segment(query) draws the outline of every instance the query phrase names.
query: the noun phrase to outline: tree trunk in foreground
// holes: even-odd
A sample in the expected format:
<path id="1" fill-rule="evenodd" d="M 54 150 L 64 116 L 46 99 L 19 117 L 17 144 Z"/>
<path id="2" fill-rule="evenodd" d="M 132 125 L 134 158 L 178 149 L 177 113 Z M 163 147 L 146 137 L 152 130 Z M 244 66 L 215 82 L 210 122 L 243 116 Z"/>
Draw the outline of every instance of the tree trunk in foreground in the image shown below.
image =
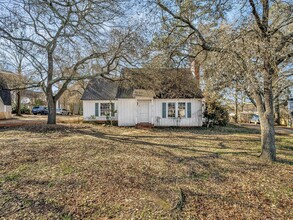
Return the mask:
<path id="1" fill-rule="evenodd" d="M 258 110 L 260 114 L 261 137 L 261 141 L 262 151 L 260 157 L 262 159 L 266 161 L 275 161 L 276 159 L 275 131 L 274 124 L 275 122 L 274 113 L 273 96 L 272 79 L 275 74 L 275 70 L 273 69 L 271 64 L 269 60 L 265 60 L 264 65 L 265 69 L 264 74 L 264 82 L 263 103 L 264 104 L 260 106 L 261 101 L 256 101 L 260 104 Z"/>
<path id="2" fill-rule="evenodd" d="M 275 122 L 274 113 L 272 85 L 272 74 L 268 71 L 264 73 L 264 90 L 263 95 L 259 93 L 255 92 L 255 100 L 260 119 L 261 137 L 261 147 L 262 151 L 260 157 L 262 159 L 266 161 L 275 161 L 276 159 L 275 131 L 274 124 Z"/>
<path id="3" fill-rule="evenodd" d="M 53 86 L 51 82 L 51 81 L 53 78 L 53 72 L 54 67 L 53 62 L 53 53 L 56 46 L 56 44 L 55 44 L 53 49 L 48 50 L 48 73 L 47 71 L 48 76 L 47 80 L 48 84 L 46 90 L 46 94 L 48 105 L 48 115 L 47 124 L 56 124 L 56 100 L 53 93 Z"/>
<path id="4" fill-rule="evenodd" d="M 49 95 L 47 99 L 48 101 L 48 115 L 47 124 L 56 124 L 56 102 L 53 96 L 51 95 Z"/>
<path id="5" fill-rule="evenodd" d="M 260 157 L 260 158 L 265 160 L 268 161 L 275 161 L 276 159 L 276 155 L 275 136 L 274 121 L 274 117 L 273 113 L 269 113 L 271 114 L 264 114 L 260 119 L 261 125 L 260 123 L 261 129 L 261 141 L 262 151 Z"/>

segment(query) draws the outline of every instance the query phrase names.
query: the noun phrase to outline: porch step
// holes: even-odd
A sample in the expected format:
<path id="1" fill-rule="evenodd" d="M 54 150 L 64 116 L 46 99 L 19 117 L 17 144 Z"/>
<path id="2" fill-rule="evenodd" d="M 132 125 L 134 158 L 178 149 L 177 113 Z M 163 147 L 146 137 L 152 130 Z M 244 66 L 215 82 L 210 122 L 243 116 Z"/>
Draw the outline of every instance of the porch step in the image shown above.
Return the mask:
<path id="1" fill-rule="evenodd" d="M 150 123 L 138 123 L 138 125 L 137 123 L 135 127 L 138 129 L 150 129 L 154 127 L 154 124 Z"/>

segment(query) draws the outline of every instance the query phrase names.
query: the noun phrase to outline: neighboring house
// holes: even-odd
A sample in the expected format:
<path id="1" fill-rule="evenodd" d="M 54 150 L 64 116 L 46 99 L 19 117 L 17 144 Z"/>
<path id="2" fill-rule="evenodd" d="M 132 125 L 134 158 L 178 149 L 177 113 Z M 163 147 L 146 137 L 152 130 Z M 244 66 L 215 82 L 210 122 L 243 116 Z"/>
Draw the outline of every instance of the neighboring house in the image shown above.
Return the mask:
<path id="1" fill-rule="evenodd" d="M 8 119 L 12 117 L 11 112 L 12 111 L 11 104 L 11 94 L 7 84 L 4 78 L 0 74 L 0 119 Z"/>
<path id="2" fill-rule="evenodd" d="M 31 111 L 34 106 L 46 105 L 46 97 L 44 92 L 39 91 L 27 90 L 29 89 L 21 91 L 21 102 L 22 106 L 24 106 L 29 109 L 30 109 Z M 16 97 L 14 98 L 16 99 Z M 16 102 L 16 100 L 14 101 Z"/>
<path id="3" fill-rule="evenodd" d="M 6 71 L 0 71 L 0 77 L 5 80 L 6 85 L 11 89 L 10 95 L 11 93 L 11 105 L 14 110 L 17 104 L 17 93 L 20 92 L 21 102 L 21 107 L 26 109 L 30 109 L 31 110 L 33 106 L 40 105 L 46 105 L 46 100 L 45 93 L 40 91 L 36 91 L 29 89 L 23 89 L 19 91 L 15 88 L 23 88 L 25 87 L 28 80 L 25 76 L 19 75 L 15 73 Z"/>
<path id="4" fill-rule="evenodd" d="M 186 126 L 190 127 L 197 126 L 202 126 L 202 97 L 201 92 L 198 88 L 198 82 L 196 82 L 196 78 L 189 69 L 161 69 L 157 70 L 135 69 L 126 69 L 119 82 L 101 78 L 94 79 L 90 81 L 82 97 L 83 103 L 83 115 L 85 121 L 98 121 L 103 122 L 110 119 L 118 121 L 118 126 L 135 126 L 141 124 L 148 124 L 152 126 Z"/>

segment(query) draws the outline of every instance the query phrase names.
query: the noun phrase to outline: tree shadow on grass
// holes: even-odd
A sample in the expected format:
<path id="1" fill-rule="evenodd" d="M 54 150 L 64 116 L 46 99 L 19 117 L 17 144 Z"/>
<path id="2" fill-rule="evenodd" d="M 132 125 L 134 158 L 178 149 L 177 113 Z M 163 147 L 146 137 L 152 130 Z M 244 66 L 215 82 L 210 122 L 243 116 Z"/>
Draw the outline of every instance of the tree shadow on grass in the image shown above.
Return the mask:
<path id="1" fill-rule="evenodd" d="M 216 126 L 211 128 L 201 127 L 192 127 L 188 128 L 184 127 L 157 127 L 156 126 L 155 131 L 160 132 L 164 132 L 168 131 L 173 132 L 179 131 L 180 132 L 188 132 L 194 134 L 198 134 L 213 135 L 218 134 L 216 135 L 236 134 L 260 134 L 260 130 L 255 128 L 249 128 L 243 127 L 239 125 L 233 124 L 229 124 L 226 126 Z"/>
<path id="2" fill-rule="evenodd" d="M 259 142 L 259 139 L 254 138 L 246 140 L 235 138 L 234 139 L 220 138 L 219 134 L 227 135 L 234 131 L 235 134 L 255 134 L 256 130 L 259 134 L 258 130 L 249 128 L 245 128 L 235 125 L 230 125 L 227 127 L 219 127 L 210 129 L 210 131 L 217 131 L 212 133 L 206 132 L 207 128 L 192 128 L 188 129 L 184 128 L 157 128 L 146 135 L 129 135 L 109 134 L 96 130 L 94 127 L 86 125 L 82 126 L 70 126 L 57 124 L 59 125 L 28 125 L 26 126 L 9 128 L 9 130 L 14 130 L 41 133 L 48 133 L 61 132 L 68 136 L 72 134 L 76 134 L 85 135 L 110 141 L 126 144 L 143 145 L 144 147 L 159 148 L 157 147 L 189 152 L 194 154 L 199 153 L 201 157 L 218 157 L 225 154 L 240 155 L 244 155 L 256 157 L 259 149 L 248 149 L 244 151 L 242 147 L 232 148 L 228 146 L 223 142 L 239 142 L 243 141 L 248 142 Z M 199 146 L 190 144 L 190 146 L 182 144 L 184 140 L 178 144 L 170 144 L 164 143 L 164 139 L 184 139 L 196 141 L 214 142 L 216 143 L 210 143 L 211 146 Z M 199 135 L 189 136 L 184 136 L 180 135 L 180 132 L 190 132 L 195 135 L 194 131 L 201 131 Z M 178 135 L 173 133 L 172 136 L 168 135 L 162 135 L 162 133 L 171 132 L 175 132 L 178 131 Z M 291 161 L 280 160 L 281 163 L 292 164 L 293 162 Z M 216 152 L 205 150 L 206 147 L 212 149 L 216 149 Z M 155 143 L 144 139 L 153 139 L 158 142 Z M 284 145 L 283 150 L 289 150 L 290 148 Z M 160 135 L 155 136 L 158 131 Z M 120 128 L 113 127 L 113 129 L 118 129 Z M 212 137 L 212 135 L 217 135 L 216 137 Z"/>
<path id="3" fill-rule="evenodd" d="M 20 194 L 14 191 L 4 190 L 5 189 L 0 189 L 0 196 L 5 199 L 5 201 L 0 208 L 0 218 L 10 218 L 8 217 L 22 211 L 23 210 L 29 209 L 31 213 L 40 214 L 44 214 L 49 213 L 51 212 L 56 213 L 60 216 L 61 216 L 67 213 L 64 212 L 64 206 L 61 206 L 55 203 L 49 202 L 44 198 L 38 197 L 40 198 L 33 198 L 28 195 L 24 194 Z"/>
<path id="4" fill-rule="evenodd" d="M 292 167 L 293 163 L 293 160 L 283 159 L 278 159 L 277 157 L 276 163 L 284 164 L 291 165 Z"/>
<path id="5" fill-rule="evenodd" d="M 185 145 L 181 144 L 168 144 L 161 142 L 162 143 L 158 143 L 150 142 L 145 140 L 141 140 L 146 137 L 144 136 L 130 136 L 114 135 L 110 135 L 92 130 L 79 130 L 79 133 L 83 135 L 91 136 L 97 138 L 108 140 L 125 144 L 143 145 L 145 147 L 158 148 L 158 147 L 189 152 L 192 153 L 203 153 L 208 155 L 214 157 L 219 154 L 235 154 L 254 155 L 252 154 L 256 152 L 254 150 L 238 151 L 234 151 L 218 152 L 216 153 L 212 151 L 204 150 L 205 146 L 191 146 L 189 147 Z M 221 146 L 217 147 L 207 147 L 209 148 L 222 149 L 226 150 L 229 149 L 233 149 L 226 146 L 223 149 L 223 143 Z M 167 137 L 161 137 L 162 139 L 165 138 L 169 138 Z M 202 149 L 197 149 L 200 148 Z"/>
<path id="6" fill-rule="evenodd" d="M 243 155 L 249 155 L 253 156 L 258 151 L 252 150 L 244 150 L 240 148 L 232 148 L 223 143 L 226 141 L 233 142 L 239 142 L 244 140 L 239 139 L 226 139 L 218 137 L 208 137 L 204 132 L 203 136 L 191 136 L 185 137 L 179 134 L 170 136 L 168 135 L 163 135 L 155 136 L 157 131 L 156 129 L 153 135 L 128 135 L 108 134 L 97 130 L 89 126 L 78 127 L 65 125 L 29 125 L 18 128 L 16 127 L 12 130 L 40 133 L 47 133 L 62 132 L 62 135 L 70 136 L 72 134 L 77 134 L 89 136 L 109 141 L 118 142 L 123 144 L 127 144 L 142 145 L 145 147 L 165 148 L 170 149 L 183 151 L 196 154 L 196 153 L 203 154 L 213 157 L 220 155 L 228 154 Z M 214 141 L 216 143 L 209 143 L 210 146 L 198 146 L 190 144 L 190 145 L 183 144 L 184 140 L 178 144 L 170 144 L 164 143 L 164 139 L 170 140 L 171 138 L 192 140 L 196 142 L 200 143 L 200 141 L 210 142 Z M 255 139 L 250 140 L 245 140 L 247 142 L 256 142 L 260 140 Z M 174 131 L 171 129 L 163 129 L 159 132 Z M 205 149 L 205 148 L 214 149 L 218 151 L 217 153 Z M 144 139 L 153 139 L 158 142 L 151 142 Z M 183 131 L 187 131 L 184 128 Z"/>
<path id="7" fill-rule="evenodd" d="M 108 135 L 100 132 L 80 130 L 80 134 L 87 135 L 94 137 L 104 139 L 108 141 L 118 142 L 124 144 L 136 145 L 136 147 L 143 151 L 148 155 L 160 158 L 168 163 L 173 164 L 178 164 L 179 167 L 183 165 L 187 167 L 191 166 L 198 164 L 203 167 L 205 167 L 206 171 L 214 178 L 220 180 L 224 180 L 225 178 L 224 173 L 223 176 L 221 168 L 216 165 L 219 161 L 216 162 L 216 160 L 225 160 L 232 165 L 228 170 L 232 172 L 237 172 L 239 169 L 243 171 L 243 167 L 247 166 L 248 168 L 252 167 L 253 170 L 261 170 L 265 165 L 258 164 L 256 165 L 252 163 L 251 164 L 234 160 L 233 162 L 230 158 L 223 155 L 232 155 L 232 157 L 239 156 L 243 158 L 251 157 L 256 159 L 258 154 L 259 154 L 258 150 L 240 150 L 233 151 L 233 149 L 226 146 L 223 151 L 203 150 L 206 148 L 203 146 L 191 147 L 187 147 L 181 144 L 174 144 L 154 143 L 143 140 L 140 140 L 140 136 L 133 137 L 116 135 Z M 190 171 L 190 176 L 197 176 L 201 177 L 201 174 L 194 174 L 194 171 Z M 223 143 L 222 145 L 217 149 L 223 148 Z M 210 165 L 211 160 L 213 165 L 211 167 Z M 243 163 L 240 167 L 238 166 Z"/>

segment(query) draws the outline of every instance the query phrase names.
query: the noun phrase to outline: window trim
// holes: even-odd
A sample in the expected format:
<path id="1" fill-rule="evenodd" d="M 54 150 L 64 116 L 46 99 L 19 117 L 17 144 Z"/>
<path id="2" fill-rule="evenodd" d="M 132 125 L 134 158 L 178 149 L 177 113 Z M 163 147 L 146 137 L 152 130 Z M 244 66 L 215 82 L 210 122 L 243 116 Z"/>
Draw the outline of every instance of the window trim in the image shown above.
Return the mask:
<path id="1" fill-rule="evenodd" d="M 179 118 L 184 119 L 188 119 L 192 118 L 192 102 L 190 101 L 164 101 L 161 106 L 162 106 L 162 118 L 167 119 L 177 119 Z M 175 117 L 169 117 L 168 114 L 169 103 L 175 103 Z M 179 109 L 178 104 L 181 103 L 185 103 L 185 117 L 179 117 L 178 111 Z M 163 113 L 163 103 L 166 103 L 166 107 L 165 112 L 164 111 L 166 117 L 163 117 L 164 116 Z M 189 118 L 188 116 L 188 103 L 190 103 L 190 109 L 191 113 Z"/>
<path id="2" fill-rule="evenodd" d="M 177 103 L 175 102 L 168 102 L 167 105 L 166 112 L 167 110 L 166 118 L 170 118 L 171 119 L 176 118 L 177 114 Z M 169 104 L 174 104 L 175 109 L 173 110 L 175 110 L 175 114 L 174 117 L 169 117 Z"/>
<path id="3" fill-rule="evenodd" d="M 102 104 L 109 104 L 110 106 L 110 113 L 111 111 L 110 117 L 115 117 L 115 114 L 117 113 L 113 112 L 113 115 L 112 112 L 112 106 L 114 107 L 114 111 L 115 111 L 116 104 L 113 102 L 95 102 L 95 108 L 96 108 L 96 104 L 98 104 L 98 116 L 95 117 L 107 117 L 106 115 L 102 115 L 101 112 L 102 112 L 101 110 Z M 96 113 L 96 109 L 95 110 Z"/>
<path id="4" fill-rule="evenodd" d="M 177 102 L 177 118 L 187 118 L 187 102 Z M 179 117 L 179 103 L 184 103 L 184 110 L 185 116 L 183 117 Z"/>
<path id="5" fill-rule="evenodd" d="M 104 103 L 100 103 L 99 111 L 100 109 L 99 114 L 99 116 L 102 117 L 107 117 L 107 115 L 102 115 L 102 105 L 106 105 L 105 104 L 109 105 L 109 110 L 111 114 L 111 103 L 106 102 Z M 104 113 L 104 108 L 103 111 Z"/>

